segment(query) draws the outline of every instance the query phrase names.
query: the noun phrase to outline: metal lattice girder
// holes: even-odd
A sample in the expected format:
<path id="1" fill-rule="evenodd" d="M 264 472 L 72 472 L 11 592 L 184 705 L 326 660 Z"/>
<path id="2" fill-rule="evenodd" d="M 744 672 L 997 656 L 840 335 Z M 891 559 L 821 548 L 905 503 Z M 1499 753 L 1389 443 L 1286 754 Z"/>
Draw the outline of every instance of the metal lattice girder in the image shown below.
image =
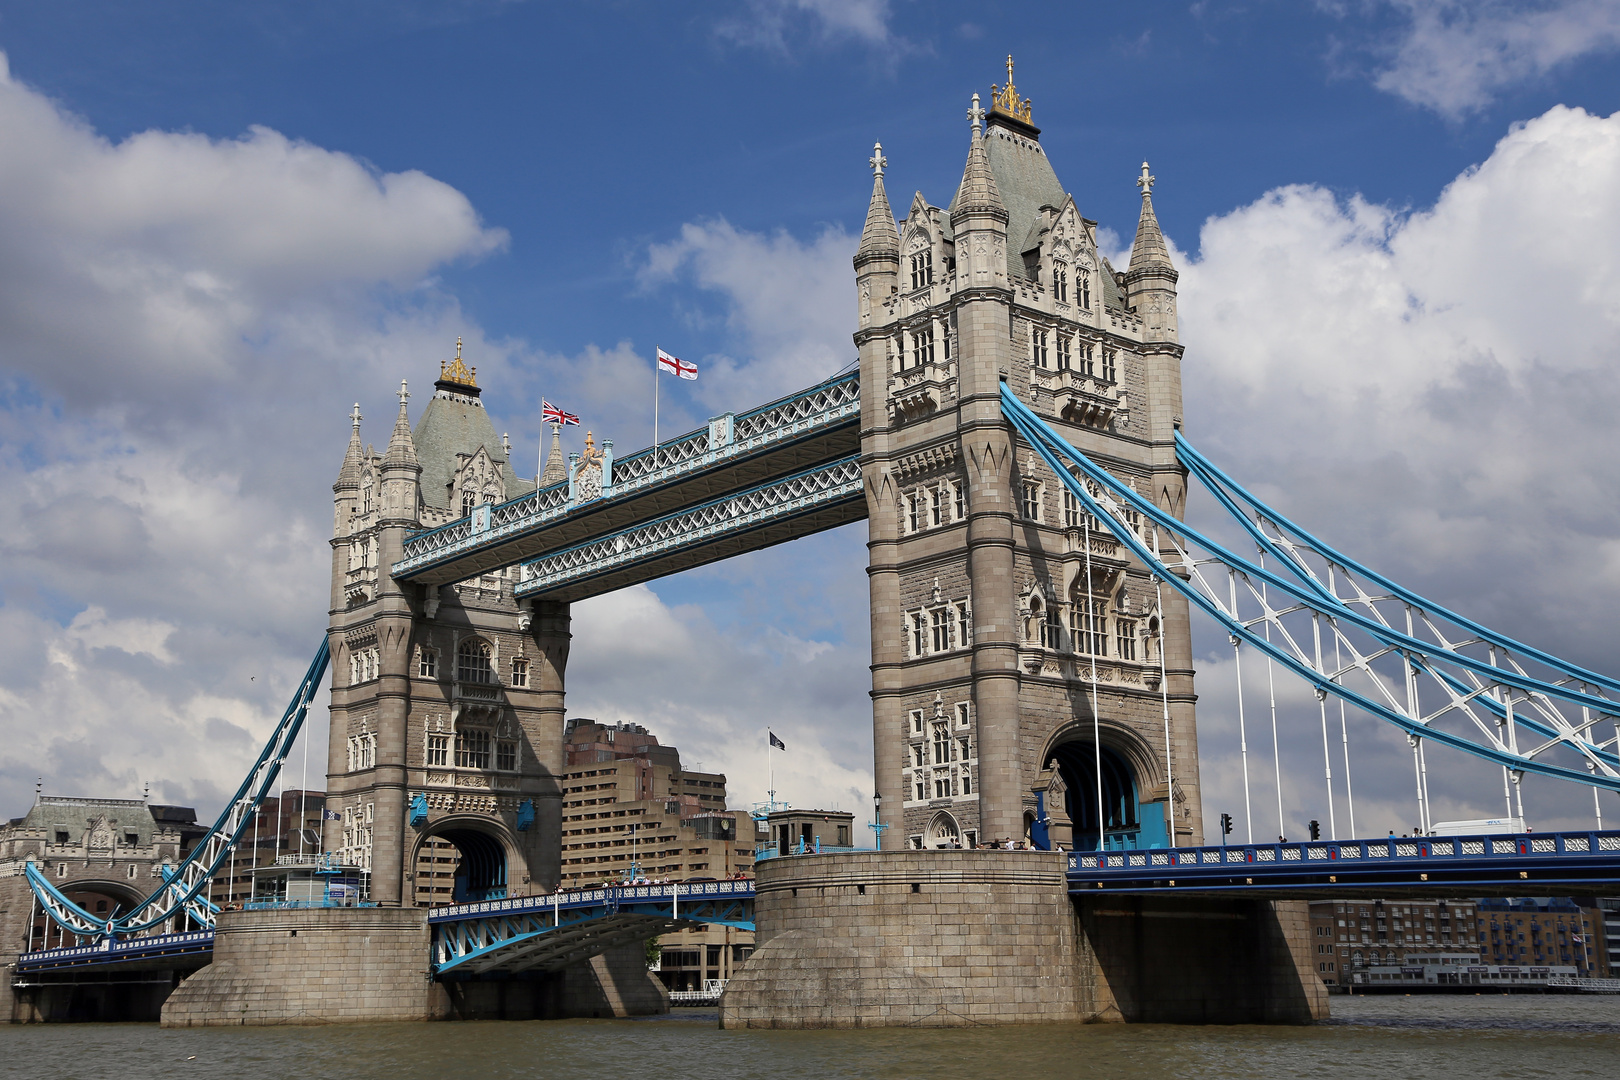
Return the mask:
<path id="1" fill-rule="evenodd" d="M 752 918 L 753 883 L 728 881 L 696 884 L 614 887 L 440 908 L 429 917 L 433 929 L 432 962 L 436 974 L 477 974 L 493 971 L 558 970 L 614 947 L 687 926 L 711 924 L 754 930 Z"/>
<path id="2" fill-rule="evenodd" d="M 1603 894 L 1620 881 L 1620 831 L 1346 840 L 1070 853 L 1067 859 L 1070 893 L 1095 896 L 1099 891 L 1134 893 L 1164 892 L 1245 894 L 1283 898 L 1315 898 L 1367 895 L 1523 895 L 1527 892 Z"/>
<path id="3" fill-rule="evenodd" d="M 867 510 L 858 456 L 846 458 L 634 526 L 523 564 L 515 596 L 573 601 L 626 586 L 863 519 Z"/>
<path id="4" fill-rule="evenodd" d="M 452 583 L 574 545 L 814 466 L 859 452 L 860 388 L 858 372 L 841 376 L 734 417 L 730 423 L 689 433 L 612 462 L 610 482 L 599 498 L 571 504 L 566 483 L 553 485 L 489 508 L 486 528 L 481 512 L 412 536 L 405 541 L 402 559 L 390 567 L 394 578 L 432 585 Z"/>
<path id="5" fill-rule="evenodd" d="M 294 746 L 329 663 L 329 642 L 324 637 L 299 687 L 249 773 L 211 829 L 175 868 L 164 867 L 164 883 L 125 915 L 99 920 L 67 898 L 31 860 L 25 866 L 26 877 L 43 910 L 66 931 L 92 940 L 139 934 L 162 926 L 177 915 L 187 915 L 195 926 L 212 928 L 217 908 L 207 899 L 207 886 L 229 855 L 278 776 L 285 759 Z"/>
<path id="6" fill-rule="evenodd" d="M 1178 438 L 1179 459 L 1257 543 L 1259 562 L 1237 555 L 1146 499 L 1069 444 L 1003 386 L 1003 410 L 1018 431 L 1097 521 L 1164 582 L 1222 625 L 1235 641 L 1251 646 L 1313 685 L 1321 699 L 1331 695 L 1399 728 L 1414 740 L 1433 740 L 1502 766 L 1515 776 L 1529 772 L 1620 791 L 1620 766 L 1613 737 L 1602 739 L 1596 729 L 1620 715 L 1615 682 L 1468 622 L 1344 558 L 1240 489 Z"/>

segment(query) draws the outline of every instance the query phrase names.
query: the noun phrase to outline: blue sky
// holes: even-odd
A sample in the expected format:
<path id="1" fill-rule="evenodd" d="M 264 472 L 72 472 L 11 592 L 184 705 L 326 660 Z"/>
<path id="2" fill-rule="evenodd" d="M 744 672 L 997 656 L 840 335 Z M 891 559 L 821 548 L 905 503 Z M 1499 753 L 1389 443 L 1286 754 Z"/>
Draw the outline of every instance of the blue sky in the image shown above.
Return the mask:
<path id="1" fill-rule="evenodd" d="M 541 393 L 626 449 L 651 436 L 649 356 L 657 344 L 704 365 L 699 383 L 666 386 L 664 431 L 815 382 L 852 358 L 850 256 L 867 204 L 871 142 L 884 142 L 892 199 L 948 203 L 965 155 L 967 98 L 1003 81 L 1009 51 L 1060 180 L 1125 249 L 1136 221 L 1138 163 L 1152 161 L 1157 211 L 1182 263 L 1189 434 L 1332 539 L 1503 628 L 1609 669 L 1620 571 L 1611 427 L 1620 162 L 1617 5 L 1593 0 L 1056 5 L 760 0 L 705 5 L 520 3 L 112 4 L 0 2 L 0 296 L 0 552 L 0 728 L 0 796 L 20 813 L 38 773 L 53 791 L 131 795 L 141 785 L 207 807 L 233 784 L 324 625 L 326 500 L 356 398 L 381 441 L 400 377 L 421 391 L 463 335 L 497 424 L 532 461 Z M 730 770 L 738 801 L 761 796 L 759 729 L 770 721 L 796 748 L 778 780 L 795 802 L 854 805 L 871 789 L 862 534 L 860 526 L 580 606 L 569 692 L 575 713 L 643 721 L 706 765 Z M 1218 640 L 1203 677 L 1207 806 L 1233 791 Z M 1471 816 L 1475 793 L 1459 780 L 1444 816 Z M 1390 826 L 1411 813 L 1390 788 Z M 1542 817 L 1574 813 L 1548 793 Z M 1301 790 L 1300 817 L 1322 816 Z"/>

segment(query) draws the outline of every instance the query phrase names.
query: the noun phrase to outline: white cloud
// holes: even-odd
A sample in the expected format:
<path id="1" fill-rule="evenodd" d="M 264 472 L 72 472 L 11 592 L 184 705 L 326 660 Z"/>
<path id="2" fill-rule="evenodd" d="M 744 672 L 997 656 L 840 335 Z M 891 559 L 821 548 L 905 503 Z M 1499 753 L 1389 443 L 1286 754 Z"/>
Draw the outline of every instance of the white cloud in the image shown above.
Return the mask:
<path id="1" fill-rule="evenodd" d="M 0 343 L 0 732 L 0 792 L 15 807 L 42 771 L 55 792 L 133 796 L 150 779 L 158 797 L 212 806 L 239 781 L 319 640 L 325 621 L 329 507 L 324 498 L 341 451 L 348 403 L 383 395 L 401 369 L 426 371 L 462 327 L 453 301 L 433 285 L 431 274 L 450 261 L 482 257 L 506 243 L 503 231 L 484 228 L 461 193 L 417 172 L 380 174 L 352 157 L 256 128 L 234 140 L 148 130 L 114 144 L 10 74 L 0 56 Z"/>
<path id="2" fill-rule="evenodd" d="M 1602 118 L 1562 106 L 1510 131 L 1484 163 L 1458 177 L 1431 208 L 1408 213 L 1306 186 L 1284 188 L 1204 224 L 1199 259 L 1182 265 L 1181 300 L 1188 437 L 1269 501 L 1329 542 L 1436 600 L 1512 635 L 1598 669 L 1610 669 L 1620 639 L 1611 616 L 1620 592 L 1612 539 L 1620 533 L 1620 479 L 1614 472 L 1613 404 L 1620 399 L 1620 256 L 1620 116 Z M 1500 783 L 1451 753 L 1429 761 L 1439 817 L 1481 817 L 1501 813 Z M 1410 827 L 1412 781 L 1403 738 L 1367 727 L 1362 746 L 1394 741 L 1394 763 L 1367 771 L 1369 806 L 1385 805 L 1397 831 Z M 1206 764 L 1227 810 L 1233 803 L 1230 740 L 1212 737 L 1228 705 L 1210 689 L 1217 672 L 1200 671 Z M 1535 824 L 1590 813 L 1590 795 L 1547 781 L 1527 781 L 1527 808 Z"/>
<path id="3" fill-rule="evenodd" d="M 891 34 L 891 0 L 745 0 L 740 11 L 716 24 L 719 35 L 738 44 L 782 52 L 789 51 L 789 42 L 807 38 L 823 43 L 851 41 L 872 46 L 895 46 L 905 44 Z"/>
<path id="4" fill-rule="evenodd" d="M 1379 88 L 1452 119 L 1486 107 L 1504 89 L 1540 78 L 1575 60 L 1620 50 L 1620 8 L 1610 0 L 1389 0 L 1404 24 L 1398 39 L 1387 47 L 1385 61 L 1373 79 Z"/>

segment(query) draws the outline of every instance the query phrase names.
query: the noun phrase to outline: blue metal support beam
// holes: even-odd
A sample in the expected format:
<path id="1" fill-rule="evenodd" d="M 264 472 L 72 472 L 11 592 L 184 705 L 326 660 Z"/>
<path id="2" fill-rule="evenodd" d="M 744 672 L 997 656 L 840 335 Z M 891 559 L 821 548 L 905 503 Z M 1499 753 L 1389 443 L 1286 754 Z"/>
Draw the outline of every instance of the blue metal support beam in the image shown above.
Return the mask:
<path id="1" fill-rule="evenodd" d="M 1389 837 L 1372 840 L 1318 841 L 1209 847 L 1071 853 L 1067 856 L 1070 891 L 1073 895 L 1172 893 L 1262 896 L 1277 899 L 1412 895 L 1473 896 L 1599 894 L 1613 891 L 1620 882 L 1620 831 L 1444 837 Z"/>

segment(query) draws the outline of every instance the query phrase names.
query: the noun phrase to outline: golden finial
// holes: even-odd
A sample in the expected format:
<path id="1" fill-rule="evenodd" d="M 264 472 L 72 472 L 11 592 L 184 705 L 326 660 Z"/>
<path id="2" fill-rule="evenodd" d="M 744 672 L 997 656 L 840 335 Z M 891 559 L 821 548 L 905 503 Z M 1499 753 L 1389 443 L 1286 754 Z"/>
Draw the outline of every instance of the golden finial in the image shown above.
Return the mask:
<path id="1" fill-rule="evenodd" d="M 1007 58 L 1008 81 L 1004 89 L 992 84 L 992 112 L 998 112 L 1025 123 L 1032 123 L 1032 115 L 1031 100 L 1027 98 L 1020 100 L 1013 82 L 1014 60 L 1010 53 Z"/>
<path id="2" fill-rule="evenodd" d="M 458 336 L 456 344 L 456 355 L 453 361 L 449 362 L 441 361 L 441 381 L 449 381 L 476 388 L 476 368 L 468 368 L 464 361 L 462 354 L 462 339 Z"/>

